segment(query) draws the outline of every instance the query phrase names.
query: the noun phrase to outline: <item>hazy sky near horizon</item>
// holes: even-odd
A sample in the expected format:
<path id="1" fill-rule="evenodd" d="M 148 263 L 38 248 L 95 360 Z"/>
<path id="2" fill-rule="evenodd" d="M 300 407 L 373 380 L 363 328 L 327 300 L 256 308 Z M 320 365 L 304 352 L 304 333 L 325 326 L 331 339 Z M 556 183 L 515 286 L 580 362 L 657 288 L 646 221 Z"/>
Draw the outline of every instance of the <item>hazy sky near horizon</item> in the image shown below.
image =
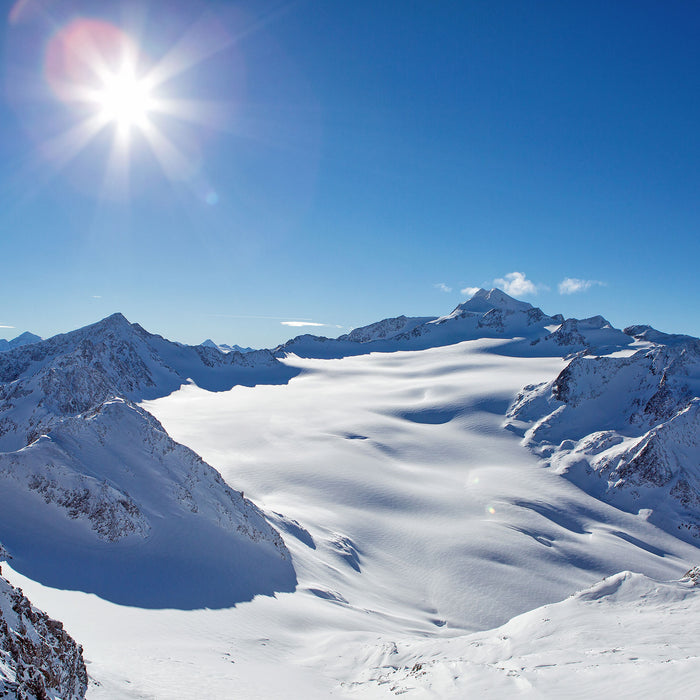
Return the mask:
<path id="1" fill-rule="evenodd" d="M 0 112 L 0 337 L 10 338 L 27 329 L 44 337 L 85 325 L 117 311 L 153 332 L 194 344 L 210 337 L 219 342 L 268 347 L 304 331 L 332 336 L 387 316 L 446 314 L 474 288 L 497 286 L 550 312 L 579 317 L 601 313 L 617 326 L 648 322 L 662 330 L 700 335 L 699 227 L 700 201 L 700 5 L 684 2 L 445 1 L 145 2 L 23 0 L 5 5 Z M 136 56 L 131 84 L 114 93 L 112 43 L 126 42 Z M 122 97 L 135 87 L 147 106 L 124 115 Z"/>

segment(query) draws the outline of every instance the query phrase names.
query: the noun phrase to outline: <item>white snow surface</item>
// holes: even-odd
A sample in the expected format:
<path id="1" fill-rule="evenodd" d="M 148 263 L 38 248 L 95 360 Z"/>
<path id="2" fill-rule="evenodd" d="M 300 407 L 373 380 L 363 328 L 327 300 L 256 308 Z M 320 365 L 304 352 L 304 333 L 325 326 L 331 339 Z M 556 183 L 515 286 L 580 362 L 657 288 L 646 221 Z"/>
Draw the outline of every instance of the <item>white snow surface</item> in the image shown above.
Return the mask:
<path id="1" fill-rule="evenodd" d="M 176 441 L 188 446 L 265 511 L 290 550 L 298 584 L 294 592 L 263 596 L 231 608 L 162 610 L 117 604 L 87 593 L 49 588 L 5 566 L 4 573 L 83 644 L 91 680 L 88 699 L 198 697 L 290 698 L 371 697 L 461 698 L 474 692 L 480 696 L 585 697 L 615 689 L 680 698 L 700 681 L 700 643 L 691 623 L 700 606 L 692 581 L 678 581 L 700 558 L 697 545 L 649 522 L 650 509 L 622 510 L 593 496 L 549 467 L 506 424 L 505 414 L 523 386 L 548 386 L 566 366 L 562 357 L 537 357 L 535 351 L 512 353 L 512 337 L 474 340 L 425 349 L 363 354 L 339 359 L 303 359 L 287 351 L 284 364 L 300 373 L 284 385 L 238 386 L 216 393 L 189 383 L 168 396 L 142 402 Z M 502 313 L 524 329 L 537 314 L 520 308 Z M 181 567 L 185 580 L 197 565 L 184 555 Z M 529 403 L 535 421 L 547 396 Z M 539 329 L 556 318 L 536 320 Z"/>

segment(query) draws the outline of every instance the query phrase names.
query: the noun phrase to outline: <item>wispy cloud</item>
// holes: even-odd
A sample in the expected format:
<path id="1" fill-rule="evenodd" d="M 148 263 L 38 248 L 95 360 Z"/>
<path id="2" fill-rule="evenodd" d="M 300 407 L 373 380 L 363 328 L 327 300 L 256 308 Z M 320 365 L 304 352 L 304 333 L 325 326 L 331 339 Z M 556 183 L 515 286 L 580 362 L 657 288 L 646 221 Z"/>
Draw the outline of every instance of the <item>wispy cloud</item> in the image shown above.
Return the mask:
<path id="1" fill-rule="evenodd" d="M 0 325 L 0 328 L 7 329 L 14 329 L 15 327 L 16 326 L 8 325 Z"/>
<path id="2" fill-rule="evenodd" d="M 103 297 L 100 295 L 92 295 L 92 297 L 90 298 L 96 299 L 100 299 Z"/>
<path id="3" fill-rule="evenodd" d="M 446 284 L 442 282 L 433 285 L 435 288 L 443 292 L 448 293 L 452 291 L 452 287 L 451 287 Z"/>
<path id="4" fill-rule="evenodd" d="M 244 315 L 222 314 L 212 314 L 212 316 L 219 318 L 246 319 L 271 320 L 283 321 L 287 320 L 287 317 L 276 317 L 256 315 Z M 311 321 L 311 319 L 300 319 L 306 321 Z"/>
<path id="5" fill-rule="evenodd" d="M 537 295 L 538 287 L 521 272 L 515 271 L 510 273 L 506 274 L 504 278 L 498 278 L 494 280 L 494 284 L 508 294 L 512 296 L 518 296 Z"/>
<path id="6" fill-rule="evenodd" d="M 460 291 L 462 295 L 469 296 L 470 298 L 480 290 L 480 287 L 466 287 L 460 290 Z"/>
<path id="7" fill-rule="evenodd" d="M 329 325 L 329 324 L 320 323 L 308 321 L 280 321 L 281 325 L 289 326 L 294 327 L 304 327 L 306 326 L 321 327 Z"/>
<path id="8" fill-rule="evenodd" d="M 594 286 L 604 286 L 603 282 L 595 280 L 586 280 L 575 278 L 565 278 L 558 286 L 558 290 L 560 294 L 565 295 L 577 293 L 585 291 Z"/>

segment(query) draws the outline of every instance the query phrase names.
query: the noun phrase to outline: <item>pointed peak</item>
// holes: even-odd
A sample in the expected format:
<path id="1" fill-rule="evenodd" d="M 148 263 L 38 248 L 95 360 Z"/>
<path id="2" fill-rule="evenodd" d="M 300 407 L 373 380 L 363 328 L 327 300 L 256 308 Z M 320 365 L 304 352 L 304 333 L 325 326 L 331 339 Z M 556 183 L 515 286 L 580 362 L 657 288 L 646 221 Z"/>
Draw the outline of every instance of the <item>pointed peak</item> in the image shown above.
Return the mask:
<path id="1" fill-rule="evenodd" d="M 101 321 L 106 322 L 117 324 L 127 324 L 131 325 L 130 323 L 123 314 L 119 312 L 115 312 Z"/>
<path id="2" fill-rule="evenodd" d="M 41 337 L 28 331 L 26 331 L 9 341 L 3 341 L 2 344 L 6 349 L 10 350 L 19 347 L 43 341 Z"/>
<path id="3" fill-rule="evenodd" d="M 527 302 L 517 300 L 507 294 L 498 288 L 493 288 L 489 290 L 481 288 L 475 292 L 469 300 L 459 305 L 455 310 L 481 313 L 485 313 L 495 308 L 513 311 L 527 311 L 534 307 Z"/>
<path id="4" fill-rule="evenodd" d="M 126 330 L 133 330 L 133 326 L 122 313 L 117 312 L 106 317 L 95 323 L 85 327 L 83 330 L 91 329 L 92 331 L 113 330 L 123 329 Z"/>

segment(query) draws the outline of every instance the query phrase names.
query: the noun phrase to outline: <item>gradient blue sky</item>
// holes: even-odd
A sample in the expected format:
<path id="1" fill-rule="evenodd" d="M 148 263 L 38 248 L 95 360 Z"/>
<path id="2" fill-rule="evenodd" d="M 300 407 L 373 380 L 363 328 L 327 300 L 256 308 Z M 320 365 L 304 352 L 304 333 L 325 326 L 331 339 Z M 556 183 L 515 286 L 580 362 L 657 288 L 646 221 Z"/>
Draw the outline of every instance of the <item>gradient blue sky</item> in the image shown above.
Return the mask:
<path id="1" fill-rule="evenodd" d="M 443 315 L 468 296 L 467 288 L 499 285 L 549 312 L 578 317 L 601 313 L 617 326 L 646 322 L 664 330 L 699 335 L 700 5 L 689 2 L 434 1 L 202 2 L 134 3 L 22 0 L 7 4 L 2 46 L 3 90 L 0 112 L 0 324 L 0 337 L 10 338 L 28 329 L 45 337 L 90 323 L 116 311 L 171 339 L 197 344 L 209 336 L 219 342 L 268 347 L 304 331 L 330 335 L 392 315 Z M 157 64 L 169 51 L 190 66 L 160 88 L 166 96 L 198 102 L 207 124 L 154 115 L 153 121 L 184 156 L 178 172 L 164 173 L 142 136 L 133 133 L 129 196 L 115 194 L 102 182 L 112 136 L 109 127 L 67 164 L 46 144 L 76 123 L 76 112 L 53 97 L 45 81 L 44 54 L 52 35 L 78 16 L 108 20 L 139 40 L 145 63 Z M 567 278 L 590 282 L 579 291 L 562 295 L 558 287 Z M 289 327 L 289 320 L 326 326 Z"/>

